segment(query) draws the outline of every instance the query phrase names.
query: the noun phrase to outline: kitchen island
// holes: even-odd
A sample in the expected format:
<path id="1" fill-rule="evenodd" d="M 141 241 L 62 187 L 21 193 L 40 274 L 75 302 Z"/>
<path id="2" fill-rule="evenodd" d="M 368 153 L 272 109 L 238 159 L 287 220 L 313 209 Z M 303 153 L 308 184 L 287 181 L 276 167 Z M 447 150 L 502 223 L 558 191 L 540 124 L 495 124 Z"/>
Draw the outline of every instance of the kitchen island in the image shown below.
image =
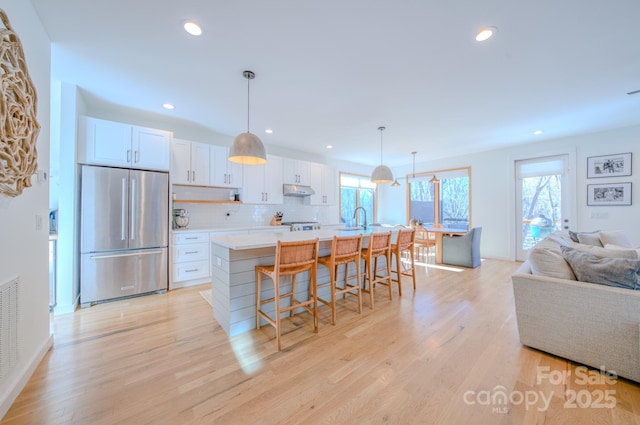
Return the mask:
<path id="1" fill-rule="evenodd" d="M 363 247 L 367 243 L 370 233 L 394 232 L 394 239 L 398 229 L 390 227 L 373 227 L 366 230 L 325 229 L 294 232 L 285 230 L 281 232 L 269 232 L 249 234 L 211 236 L 212 301 L 214 317 L 230 337 L 256 328 L 256 304 L 255 265 L 274 265 L 276 245 L 278 241 L 289 242 L 318 238 L 320 242 L 319 256 L 330 254 L 332 237 L 363 234 Z M 308 277 L 298 277 L 297 291 L 299 299 L 304 299 L 307 295 Z M 324 267 L 319 267 L 317 275 L 318 282 L 328 281 L 328 270 Z M 268 279 L 264 291 L 271 291 L 272 297 L 273 287 Z"/>

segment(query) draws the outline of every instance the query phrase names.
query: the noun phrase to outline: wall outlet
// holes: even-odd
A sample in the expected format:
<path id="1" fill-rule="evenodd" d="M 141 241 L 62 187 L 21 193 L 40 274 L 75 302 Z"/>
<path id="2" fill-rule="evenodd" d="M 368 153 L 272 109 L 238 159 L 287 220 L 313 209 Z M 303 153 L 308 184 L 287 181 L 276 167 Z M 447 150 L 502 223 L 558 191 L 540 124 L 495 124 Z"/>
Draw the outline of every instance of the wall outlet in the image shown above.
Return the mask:
<path id="1" fill-rule="evenodd" d="M 590 214 L 590 218 L 593 219 L 608 219 L 608 213 L 606 212 L 601 212 L 591 211 Z"/>

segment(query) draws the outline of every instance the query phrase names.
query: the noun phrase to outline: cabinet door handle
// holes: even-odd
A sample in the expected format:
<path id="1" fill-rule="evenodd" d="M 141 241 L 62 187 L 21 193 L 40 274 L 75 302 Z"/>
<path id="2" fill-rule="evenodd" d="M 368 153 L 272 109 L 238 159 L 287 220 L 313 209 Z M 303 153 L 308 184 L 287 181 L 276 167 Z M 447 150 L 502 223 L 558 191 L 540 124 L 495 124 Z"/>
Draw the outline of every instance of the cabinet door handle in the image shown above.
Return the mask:
<path id="1" fill-rule="evenodd" d="M 199 253 L 199 251 L 186 251 L 185 254 L 195 254 Z"/>
<path id="2" fill-rule="evenodd" d="M 127 161 L 128 163 L 131 162 L 131 150 L 129 150 L 131 149 L 127 150 Z"/>
<path id="3" fill-rule="evenodd" d="M 189 269 L 184 271 L 187 273 L 194 272 L 195 272 L 199 270 L 200 269 Z"/>
<path id="4" fill-rule="evenodd" d="M 195 171 L 192 171 L 192 182 L 195 182 L 196 178 L 195 177 Z"/>
<path id="5" fill-rule="evenodd" d="M 135 150 L 134 155 L 135 161 L 136 163 L 140 161 L 140 152 L 139 150 Z"/>
<path id="6" fill-rule="evenodd" d="M 195 237 L 187 237 L 184 239 L 191 240 L 195 240 L 199 238 Z"/>
<path id="7" fill-rule="evenodd" d="M 191 174 L 189 170 L 187 170 L 187 182 L 191 181 L 190 180 L 190 176 Z"/>

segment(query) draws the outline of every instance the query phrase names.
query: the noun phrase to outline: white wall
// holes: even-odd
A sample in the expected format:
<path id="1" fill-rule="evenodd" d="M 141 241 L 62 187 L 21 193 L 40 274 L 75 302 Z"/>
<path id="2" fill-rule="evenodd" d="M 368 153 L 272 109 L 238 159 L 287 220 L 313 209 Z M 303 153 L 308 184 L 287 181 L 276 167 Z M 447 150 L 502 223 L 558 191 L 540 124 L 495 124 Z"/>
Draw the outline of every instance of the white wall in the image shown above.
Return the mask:
<path id="1" fill-rule="evenodd" d="M 33 185 L 16 198 L 8 198 L 0 194 L 0 285 L 15 277 L 19 277 L 20 312 L 18 330 L 21 343 L 18 362 L 15 368 L 0 381 L 0 418 L 4 415 L 26 382 L 52 342 L 49 326 L 48 261 L 48 217 L 49 209 L 48 182 L 38 183 L 34 175 L 32 179 Z M 50 95 L 50 43 L 36 14 L 29 1 L 0 0 L 0 6 L 6 13 L 14 30 L 18 35 L 22 43 L 29 73 L 37 91 L 38 99 L 38 121 L 41 126 L 37 145 L 38 169 L 49 171 Z M 42 217 L 42 227 L 36 230 L 36 216 Z"/>
<path id="2" fill-rule="evenodd" d="M 573 176 L 574 212 L 569 228 L 580 231 L 625 229 L 636 244 L 640 245 L 640 228 L 637 224 L 637 218 L 640 214 L 640 200 L 638 196 L 640 184 L 640 153 L 638 146 L 640 126 L 545 141 L 514 147 L 432 161 L 416 163 L 416 172 L 471 166 L 472 226 L 483 226 L 481 250 L 484 257 L 515 260 L 515 204 L 513 167 L 515 160 L 566 153 L 575 158 L 575 167 L 569 171 Z M 587 184 L 632 181 L 632 206 L 597 207 L 586 205 Z M 588 156 L 632 152 L 632 176 L 615 178 L 587 179 L 586 163 Z M 406 183 L 402 180 L 403 186 L 396 188 L 386 185 L 381 190 L 380 221 L 392 223 L 406 223 Z M 394 170 L 394 176 L 403 176 L 412 172 L 411 167 Z M 596 218 L 601 212 L 605 212 L 606 218 Z"/>

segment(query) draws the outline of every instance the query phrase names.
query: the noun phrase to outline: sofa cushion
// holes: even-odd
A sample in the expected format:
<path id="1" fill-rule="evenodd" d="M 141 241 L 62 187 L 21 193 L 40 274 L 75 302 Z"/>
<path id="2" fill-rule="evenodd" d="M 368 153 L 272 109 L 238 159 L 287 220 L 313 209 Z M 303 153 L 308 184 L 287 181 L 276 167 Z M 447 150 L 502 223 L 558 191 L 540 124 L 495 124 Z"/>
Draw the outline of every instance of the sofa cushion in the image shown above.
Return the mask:
<path id="1" fill-rule="evenodd" d="M 634 246 L 632 242 L 624 231 L 620 230 L 614 231 L 600 231 L 600 240 L 602 245 L 605 246 L 608 244 L 615 245 L 626 248 L 633 248 Z"/>
<path id="2" fill-rule="evenodd" d="M 555 248 L 535 246 L 530 252 L 528 258 L 531 268 L 531 274 L 562 279 L 576 280 L 576 277 L 573 271 L 567 262 L 563 257 L 559 248 L 553 249 Z"/>
<path id="3" fill-rule="evenodd" d="M 587 234 L 585 235 L 592 234 L 599 234 L 600 231 L 599 230 L 588 232 L 574 232 L 570 230 L 568 232 L 570 237 L 573 242 L 580 242 L 578 236 L 580 234 Z"/>
<path id="4" fill-rule="evenodd" d="M 617 258 L 636 259 L 640 258 L 638 255 L 638 251 L 634 249 L 621 248 L 615 249 L 610 249 L 611 245 L 608 247 L 602 247 L 578 243 L 574 243 L 571 247 L 578 249 L 582 251 L 587 252 L 600 257 L 613 258 Z"/>
<path id="5" fill-rule="evenodd" d="M 580 281 L 625 288 L 632 289 L 639 289 L 638 273 L 640 273 L 640 260 L 636 260 L 623 258 L 608 258 L 602 257 L 571 247 L 561 246 L 562 257 L 569 263 L 577 279 Z"/>

